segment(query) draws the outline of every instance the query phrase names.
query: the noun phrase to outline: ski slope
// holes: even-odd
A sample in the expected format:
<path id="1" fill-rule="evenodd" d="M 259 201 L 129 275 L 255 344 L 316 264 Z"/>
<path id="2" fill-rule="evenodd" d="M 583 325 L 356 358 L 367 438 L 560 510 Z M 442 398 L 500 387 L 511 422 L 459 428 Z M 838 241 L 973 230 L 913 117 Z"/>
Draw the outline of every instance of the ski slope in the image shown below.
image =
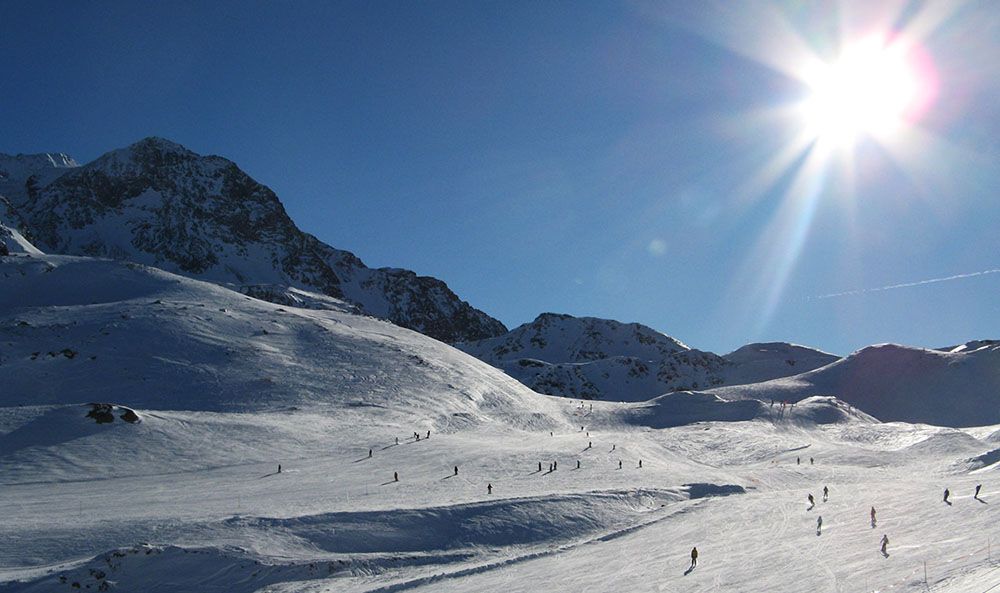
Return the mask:
<path id="1" fill-rule="evenodd" d="M 277 305 L 148 267 L 90 258 L 18 254 L 0 259 L 0 367 L 4 380 L 0 407 L 0 591 L 315 592 L 446 591 L 924 591 L 924 561 L 930 591 L 983 593 L 1000 581 L 1000 570 L 989 560 L 1000 514 L 1000 426 L 955 429 L 922 424 L 882 423 L 834 398 L 811 397 L 785 409 L 758 400 L 728 400 L 709 393 L 679 392 L 636 403 L 586 402 L 536 394 L 498 370 L 445 344 L 378 320 L 340 311 Z M 96 423 L 90 402 L 112 402 L 111 422 Z M 699 566 L 686 574 L 692 545 L 700 550 Z M 889 536 L 888 558 L 878 552 L 882 533 Z M 878 508 L 878 528 L 869 526 L 869 507 Z M 952 490 L 951 506 L 941 500 L 946 486 Z M 982 503 L 971 497 L 980 482 Z M 809 492 L 819 501 L 807 511 Z M 825 484 L 832 498 L 819 500 Z"/>

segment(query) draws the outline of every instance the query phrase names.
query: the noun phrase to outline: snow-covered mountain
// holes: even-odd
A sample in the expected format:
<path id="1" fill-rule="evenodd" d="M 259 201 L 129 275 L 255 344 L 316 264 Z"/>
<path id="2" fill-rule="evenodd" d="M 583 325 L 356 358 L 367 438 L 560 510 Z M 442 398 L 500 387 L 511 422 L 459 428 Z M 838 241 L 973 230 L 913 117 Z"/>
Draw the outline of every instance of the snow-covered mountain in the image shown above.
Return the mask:
<path id="1" fill-rule="evenodd" d="M 288 216 L 277 196 L 222 156 L 202 156 L 164 139 L 148 138 L 126 148 L 112 151 L 81 167 L 64 155 L 0 156 L 0 169 L 3 173 L 0 195 L 7 197 L 35 245 L 48 253 L 100 256 L 137 262 L 261 295 L 284 292 L 285 287 L 300 288 L 348 301 L 364 312 L 447 342 L 487 338 L 507 331 L 501 323 L 462 301 L 442 281 L 397 268 L 370 269 L 352 253 L 333 248 L 299 229 Z"/>
<path id="2" fill-rule="evenodd" d="M 679 341 L 643 325 L 596 318 L 544 313 L 531 322 L 517 327 L 505 335 L 473 342 L 459 343 L 457 347 L 501 369 L 538 392 L 569 397 L 626 401 L 640 401 L 669 391 L 705 388 L 722 384 L 723 369 L 730 364 L 714 354 L 693 350 Z"/>
<path id="3" fill-rule="evenodd" d="M 713 393 L 726 397 L 746 397 L 796 401 L 813 395 L 833 395 L 884 421 L 922 422 L 950 426 L 975 426 L 1000 423 L 1000 343 L 993 341 L 970 342 L 970 347 L 952 348 L 950 352 L 886 344 L 867 347 L 829 365 L 798 375 L 750 385 L 714 389 Z"/>
<path id="4" fill-rule="evenodd" d="M 678 340 L 641 324 L 595 318 L 545 313 L 529 323 L 515 328 L 505 335 L 473 342 L 459 343 L 457 347 L 503 370 L 536 391 L 568 397 L 622 401 L 643 401 L 667 392 L 704 389 L 724 385 L 748 383 L 801 373 L 838 360 L 835 356 L 804 347 L 781 343 L 749 345 L 723 357 L 691 348 Z"/>
<path id="5" fill-rule="evenodd" d="M 391 408 L 394 416 L 419 418 L 421 423 L 438 428 L 452 423 L 521 417 L 525 423 L 547 422 L 548 401 L 492 367 L 424 335 L 369 317 L 331 310 L 336 307 L 292 308 L 254 299 L 222 287 L 129 262 L 73 256 L 11 255 L 0 259 L 0 370 L 4 377 L 0 406 L 28 406 L 112 402 L 133 408 L 252 411 L 282 409 L 309 404 L 349 410 Z"/>
<path id="6" fill-rule="evenodd" d="M 782 342 L 748 344 L 722 357 L 735 365 L 727 372 L 726 384 L 733 385 L 755 383 L 806 372 L 833 363 L 841 357 L 808 347 Z"/>

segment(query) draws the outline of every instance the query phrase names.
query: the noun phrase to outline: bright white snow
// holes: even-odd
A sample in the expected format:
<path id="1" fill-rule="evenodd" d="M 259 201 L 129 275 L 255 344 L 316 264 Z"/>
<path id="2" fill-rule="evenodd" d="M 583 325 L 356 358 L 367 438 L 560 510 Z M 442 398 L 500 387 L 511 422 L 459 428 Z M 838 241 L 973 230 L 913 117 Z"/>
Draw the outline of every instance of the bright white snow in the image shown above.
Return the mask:
<path id="1" fill-rule="evenodd" d="M 339 311 L 277 305 L 143 266 L 87 258 L 18 255 L 0 258 L 0 578 L 0 591 L 217 591 L 221 592 L 502 591 L 586 592 L 591 591 L 924 591 L 924 565 L 931 591 L 984 593 L 1000 581 L 993 550 L 1000 516 L 1000 426 L 961 429 L 878 421 L 834 398 L 811 398 L 790 406 L 683 391 L 636 403 L 590 402 L 538 395 L 492 367 L 428 337 L 376 320 Z M 139 422 L 124 422 L 118 407 L 107 424 L 87 417 L 90 402 L 108 402 L 135 410 Z M 700 550 L 698 567 L 686 574 L 693 545 Z M 887 558 L 878 551 L 883 533 L 889 537 Z M 868 522 L 871 506 L 877 509 L 877 527 Z M 982 484 L 981 502 L 971 495 Z M 941 500 L 947 486 L 952 505 Z"/>

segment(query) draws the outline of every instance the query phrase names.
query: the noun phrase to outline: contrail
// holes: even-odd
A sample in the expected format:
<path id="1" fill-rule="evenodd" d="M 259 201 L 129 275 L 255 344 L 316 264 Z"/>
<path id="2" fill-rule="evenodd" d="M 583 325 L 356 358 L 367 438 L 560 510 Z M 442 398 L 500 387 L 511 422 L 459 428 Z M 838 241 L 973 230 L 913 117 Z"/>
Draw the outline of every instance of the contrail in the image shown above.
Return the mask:
<path id="1" fill-rule="evenodd" d="M 1000 273 L 1000 269 L 991 269 L 982 271 L 955 275 L 946 277 L 936 278 L 872 288 L 866 288 L 811 297 L 806 300 L 818 300 L 846 296 L 865 294 L 867 293 L 884 291 L 901 288 L 912 287 L 954 280 L 969 278 L 992 274 Z"/>

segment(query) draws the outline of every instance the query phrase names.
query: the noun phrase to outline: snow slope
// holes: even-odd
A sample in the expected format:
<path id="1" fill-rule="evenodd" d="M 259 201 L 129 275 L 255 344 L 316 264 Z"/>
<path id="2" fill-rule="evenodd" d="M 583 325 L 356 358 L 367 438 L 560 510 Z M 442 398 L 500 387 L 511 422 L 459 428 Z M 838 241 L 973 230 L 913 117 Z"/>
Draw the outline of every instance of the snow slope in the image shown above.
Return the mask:
<path id="1" fill-rule="evenodd" d="M 807 372 L 827 365 L 839 360 L 838 356 L 808 347 L 781 342 L 748 344 L 722 357 L 735 365 L 729 369 L 726 378 L 726 385 L 734 385 L 756 383 Z"/>
<path id="2" fill-rule="evenodd" d="M 794 401 L 813 395 L 833 395 L 884 421 L 922 422 L 952 426 L 976 426 L 1000 423 L 1000 344 L 987 342 L 976 348 L 964 348 L 951 352 L 913 348 L 890 344 L 867 347 L 827 366 L 796 376 L 755 384 L 715 389 L 713 393 L 729 398 L 744 397 Z"/>
<path id="3" fill-rule="evenodd" d="M 985 592 L 999 581 L 987 547 L 999 533 L 998 426 L 965 430 L 918 424 L 881 423 L 832 397 L 807 398 L 789 407 L 698 392 L 678 392 L 637 403 L 575 401 L 536 394 L 494 368 L 432 338 L 374 319 L 323 307 L 302 308 L 256 300 L 222 287 L 135 264 L 81 257 L 21 254 L 0 258 L 0 518 L 0 592 L 124 591 L 262 593 L 433 591 L 768 591 L 925 591 L 924 568 L 932 592 Z M 701 550 L 699 567 L 687 571 L 691 546 Z M 890 538 L 887 558 L 877 552 L 882 533 Z M 871 506 L 878 508 L 877 529 L 868 523 Z M 975 484 L 983 484 L 981 501 L 971 497 Z M 952 491 L 951 506 L 940 499 L 946 486 Z"/>
<path id="4" fill-rule="evenodd" d="M 750 383 L 801 373 L 833 362 L 838 357 L 805 347 L 781 343 L 751 344 L 723 357 L 693 349 L 673 338 L 643 325 L 596 318 L 544 313 L 530 323 L 520 326 L 501 336 L 457 344 L 459 348 L 499 368 L 538 392 L 565 397 L 625 401 L 643 401 L 666 392 L 703 389 L 723 385 Z"/>

